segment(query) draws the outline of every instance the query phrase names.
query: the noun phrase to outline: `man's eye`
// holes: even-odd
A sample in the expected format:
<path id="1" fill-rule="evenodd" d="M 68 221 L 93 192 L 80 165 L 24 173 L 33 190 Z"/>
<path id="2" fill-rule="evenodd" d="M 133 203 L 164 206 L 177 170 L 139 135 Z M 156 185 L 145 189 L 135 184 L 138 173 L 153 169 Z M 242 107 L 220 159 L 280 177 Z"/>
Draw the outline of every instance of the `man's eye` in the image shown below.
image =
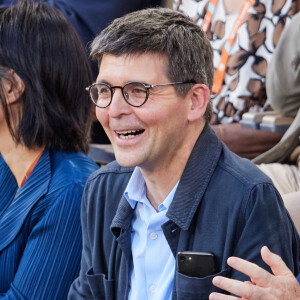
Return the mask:
<path id="1" fill-rule="evenodd" d="M 101 94 L 105 94 L 110 93 L 110 92 L 109 88 L 105 87 L 101 87 L 98 92 Z"/>
<path id="2" fill-rule="evenodd" d="M 146 93 L 145 89 L 138 88 L 134 88 L 132 91 L 132 93 L 138 94 L 142 94 L 140 93 L 145 94 Z"/>

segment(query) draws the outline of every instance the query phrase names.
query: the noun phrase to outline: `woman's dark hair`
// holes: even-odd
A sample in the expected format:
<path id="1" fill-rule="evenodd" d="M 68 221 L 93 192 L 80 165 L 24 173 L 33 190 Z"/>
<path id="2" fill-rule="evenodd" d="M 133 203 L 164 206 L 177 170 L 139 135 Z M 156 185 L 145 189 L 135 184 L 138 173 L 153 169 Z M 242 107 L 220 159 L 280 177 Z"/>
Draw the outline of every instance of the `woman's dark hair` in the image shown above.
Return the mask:
<path id="1" fill-rule="evenodd" d="M 82 151 L 87 152 L 89 143 L 91 120 L 91 103 L 84 88 L 92 82 L 92 76 L 85 50 L 75 30 L 61 12 L 47 4 L 42 2 L 21 1 L 14 5 L 0 11 L 0 78 L 10 79 L 13 85 L 13 79 L 8 74 L 11 69 L 21 78 L 25 85 L 25 90 L 19 100 L 20 104 L 17 115 L 19 119 L 10 114 L 2 88 L 0 83 L 0 100 L 9 129 L 17 143 L 22 142 L 28 148 L 45 145 L 47 148 L 70 152 L 75 151 Z M 18 119 L 18 123 L 14 124 L 15 119 Z"/>

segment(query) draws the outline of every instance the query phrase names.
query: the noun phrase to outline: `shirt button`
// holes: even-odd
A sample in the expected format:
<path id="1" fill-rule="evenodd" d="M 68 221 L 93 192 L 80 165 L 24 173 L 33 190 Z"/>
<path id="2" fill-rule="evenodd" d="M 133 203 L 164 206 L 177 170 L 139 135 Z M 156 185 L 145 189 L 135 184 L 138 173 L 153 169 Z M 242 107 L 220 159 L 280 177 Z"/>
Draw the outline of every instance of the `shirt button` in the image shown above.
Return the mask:
<path id="1" fill-rule="evenodd" d="M 150 288 L 150 290 L 153 294 L 156 290 L 156 286 L 155 285 L 151 285 Z"/>
<path id="2" fill-rule="evenodd" d="M 154 232 L 153 232 L 150 234 L 150 238 L 153 240 L 157 239 L 158 235 Z"/>

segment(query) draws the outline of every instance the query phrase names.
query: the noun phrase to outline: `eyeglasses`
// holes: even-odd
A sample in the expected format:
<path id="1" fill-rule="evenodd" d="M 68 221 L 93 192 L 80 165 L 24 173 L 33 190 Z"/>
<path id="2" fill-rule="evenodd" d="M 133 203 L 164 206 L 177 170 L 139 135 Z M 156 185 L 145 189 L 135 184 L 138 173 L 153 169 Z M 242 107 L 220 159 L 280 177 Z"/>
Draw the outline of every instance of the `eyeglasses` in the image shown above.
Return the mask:
<path id="1" fill-rule="evenodd" d="M 174 85 L 183 84 L 192 84 L 197 83 L 191 79 L 190 81 L 169 83 L 152 85 L 146 84 L 139 82 L 129 82 L 123 86 L 111 86 L 106 83 L 94 83 L 90 86 L 85 89 L 88 91 L 91 99 L 95 105 L 101 108 L 106 108 L 111 104 L 114 92 L 116 88 L 121 88 L 123 96 L 126 102 L 130 105 L 134 107 L 139 107 L 146 103 L 149 96 L 149 89 L 162 86 Z"/>

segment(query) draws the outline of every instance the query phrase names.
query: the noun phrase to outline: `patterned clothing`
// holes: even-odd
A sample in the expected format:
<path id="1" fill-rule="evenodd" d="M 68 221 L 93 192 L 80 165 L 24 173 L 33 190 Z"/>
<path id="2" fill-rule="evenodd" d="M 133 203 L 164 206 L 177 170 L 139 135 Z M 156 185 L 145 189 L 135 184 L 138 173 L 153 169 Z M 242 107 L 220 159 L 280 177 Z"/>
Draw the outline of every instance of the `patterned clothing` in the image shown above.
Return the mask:
<path id="1" fill-rule="evenodd" d="M 226 124 L 239 121 L 243 113 L 250 110 L 258 111 L 262 109 L 266 101 L 265 79 L 266 77 L 267 66 L 281 34 L 286 24 L 290 22 L 291 17 L 300 9 L 300 0 L 256 0 L 255 4 L 250 9 L 246 21 L 240 27 L 231 51 L 223 84 L 221 91 L 218 95 L 213 95 L 214 114 L 212 120 L 212 124 Z M 215 68 L 218 66 L 223 45 L 227 40 L 237 16 L 238 12 L 231 14 L 226 13 L 223 0 L 219 0 L 219 2 L 214 13 L 210 28 L 207 33 L 212 45 L 214 52 L 214 64 Z M 200 27 L 206 12 L 209 0 L 174 0 L 174 9 L 182 11 L 193 19 Z"/>

